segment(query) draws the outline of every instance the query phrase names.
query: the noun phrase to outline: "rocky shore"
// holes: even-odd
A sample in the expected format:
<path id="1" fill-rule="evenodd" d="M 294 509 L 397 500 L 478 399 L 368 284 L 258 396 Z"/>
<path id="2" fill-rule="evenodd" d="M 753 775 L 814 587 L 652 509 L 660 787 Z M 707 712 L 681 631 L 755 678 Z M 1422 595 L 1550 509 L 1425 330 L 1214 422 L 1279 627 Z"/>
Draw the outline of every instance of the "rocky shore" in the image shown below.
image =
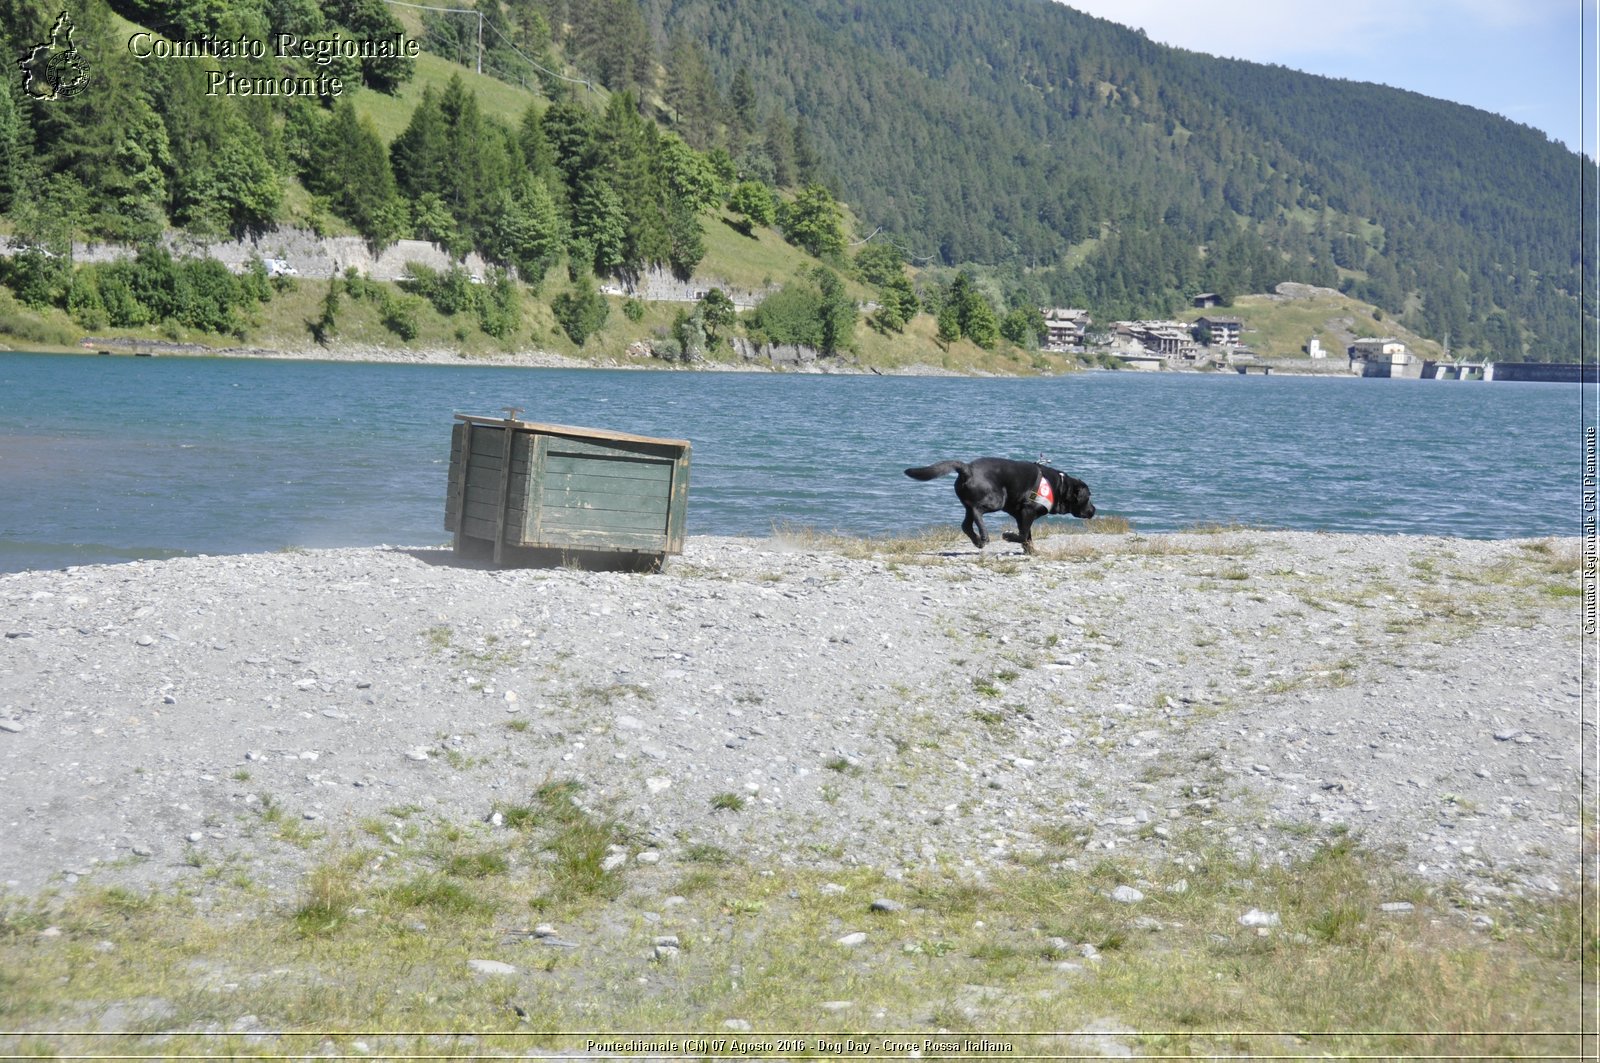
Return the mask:
<path id="1" fill-rule="evenodd" d="M 165 340 L 89 337 L 82 341 L 83 354 L 105 349 L 121 356 L 142 352 L 163 357 L 241 358 L 277 360 L 442 365 L 484 367 L 682 370 L 721 372 L 782 372 L 859 375 L 865 374 L 934 376 L 987 375 L 977 371 L 967 375 L 926 363 L 878 370 L 840 359 L 816 359 L 778 364 L 757 359 L 740 362 L 698 361 L 691 365 L 650 359 L 621 359 L 608 357 L 578 358 L 536 348 L 507 353 L 467 354 L 456 348 L 400 347 L 361 343 L 340 343 L 328 346 L 250 347 L 218 347 Z"/>
<path id="2" fill-rule="evenodd" d="M 0 774 L 6 778 L 0 884 L 16 894 L 114 883 L 143 888 L 193 881 L 205 860 L 239 860 L 258 881 L 292 890 L 313 855 L 250 831 L 267 807 L 336 842 L 364 819 L 401 806 L 475 823 L 551 781 L 580 782 L 584 801 L 637 826 L 663 863 L 697 841 L 778 865 L 983 868 L 1037 856 L 1064 833 L 1077 837 L 1084 862 L 1101 853 L 1160 863 L 1199 835 L 1270 861 L 1288 861 L 1333 832 L 1394 854 L 1409 870 L 1482 899 L 1565 890 L 1581 870 L 1580 743 L 1593 748 L 1593 720 L 1580 719 L 1577 540 L 1498 541 L 1226 531 L 1165 536 L 1056 534 L 1030 560 L 1008 545 L 980 556 L 953 533 L 916 542 L 696 538 L 658 574 L 464 568 L 444 549 L 372 548 L 195 558 L 0 575 Z"/>

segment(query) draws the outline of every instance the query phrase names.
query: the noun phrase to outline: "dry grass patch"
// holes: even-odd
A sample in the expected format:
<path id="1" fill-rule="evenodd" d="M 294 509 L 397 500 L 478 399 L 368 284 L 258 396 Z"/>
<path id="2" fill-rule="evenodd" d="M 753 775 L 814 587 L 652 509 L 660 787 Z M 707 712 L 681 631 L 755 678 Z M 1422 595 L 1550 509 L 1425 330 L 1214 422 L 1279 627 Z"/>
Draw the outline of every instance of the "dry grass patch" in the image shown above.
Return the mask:
<path id="1" fill-rule="evenodd" d="M 1600 957 L 1576 896 L 1495 910 L 1496 933 L 1485 933 L 1392 861 L 1336 836 L 1292 867 L 1238 861 L 1198 829 L 1169 843 L 1172 861 L 1150 866 L 1107 860 L 1075 870 L 1072 861 L 987 870 L 983 876 L 930 868 L 891 878 L 875 870 L 753 866 L 706 846 L 697 860 L 685 849 L 657 868 L 630 871 L 627 892 L 549 894 L 539 872 L 466 876 L 462 868 L 405 866 L 334 852 L 308 878 L 297 910 L 249 893 L 217 893 L 203 908 L 179 896 L 91 890 L 42 904 L 0 897 L 0 1029 L 92 1029 L 102 1017 L 158 997 L 160 1019 L 103 1036 L 0 1034 L 0 1053 L 216 1055 L 314 1052 L 300 1037 L 175 1034 L 152 1040 L 147 1031 L 229 1029 L 247 1013 L 265 1030 L 312 1030 L 344 1052 L 358 1036 L 376 1056 L 461 1049 L 483 1054 L 583 1050 L 583 1038 L 556 1030 L 719 1031 L 734 1017 L 759 1030 L 850 1031 L 879 1040 L 888 1031 L 1074 1030 L 1103 1015 L 1156 1035 L 1119 1037 L 1137 1052 L 1282 1054 L 1281 1030 L 1301 1031 L 1295 1051 L 1365 1056 L 1514 1057 L 1578 1052 L 1570 1029 L 1581 989 L 1575 964 Z M 616 837 L 565 785 L 536 796 L 518 829 L 502 833 L 509 848 L 547 848 L 556 834 L 575 829 Z M 550 897 L 540 914 L 576 947 L 544 946 L 526 930 L 530 895 Z M 1066 823 L 1039 836 L 1058 850 L 1080 849 L 1083 831 Z M 511 963 L 516 974 L 485 979 L 466 965 L 474 957 Z M 1238 922 L 1253 907 L 1279 916 L 1265 934 Z M 1018 1053 L 1059 1053 L 1060 1041 L 1016 1038 Z M 656 935 L 676 935 L 680 948 L 667 960 L 651 952 Z M 1132 905 L 1112 899 L 1118 885 L 1136 885 L 1146 899 Z M 432 1030 L 436 1037 L 371 1034 L 375 1030 Z M 1414 909 L 1385 913 L 1382 903 L 1404 901 Z"/>

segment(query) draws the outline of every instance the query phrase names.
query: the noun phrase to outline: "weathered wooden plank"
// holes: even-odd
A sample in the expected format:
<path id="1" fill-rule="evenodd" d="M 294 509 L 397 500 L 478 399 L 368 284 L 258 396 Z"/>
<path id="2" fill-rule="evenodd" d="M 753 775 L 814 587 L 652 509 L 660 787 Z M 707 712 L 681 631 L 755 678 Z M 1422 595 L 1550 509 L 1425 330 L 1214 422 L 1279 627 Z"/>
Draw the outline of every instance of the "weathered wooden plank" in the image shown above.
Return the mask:
<path id="1" fill-rule="evenodd" d="M 668 500 L 667 491 L 640 492 L 595 490 L 591 484 L 559 484 L 547 479 L 544 485 L 544 506 L 548 508 L 567 508 L 608 511 L 617 511 L 655 514 L 665 518 Z"/>
<path id="2" fill-rule="evenodd" d="M 462 536 L 491 541 L 494 534 L 494 524 L 492 519 L 469 516 L 462 523 Z"/>
<path id="3" fill-rule="evenodd" d="M 668 509 L 665 551 L 673 553 L 681 553 L 684 545 L 690 462 L 690 449 L 686 446 L 675 463 Z"/>
<path id="4" fill-rule="evenodd" d="M 675 447 L 688 447 L 688 441 L 664 439 L 584 427 L 517 421 L 513 423 L 518 432 L 540 435 L 602 441 L 639 442 L 655 444 L 665 444 Z M 465 423 L 501 426 L 505 424 L 505 419 L 461 414 L 456 414 L 456 419 Z"/>
<path id="5" fill-rule="evenodd" d="M 487 472 L 497 479 L 502 466 L 499 457 L 473 456 L 471 470 L 475 483 L 479 476 Z M 512 464 L 513 478 L 526 477 L 528 466 L 522 459 L 514 458 Z"/>
<path id="6" fill-rule="evenodd" d="M 450 496 L 454 500 L 453 512 L 447 508 L 447 529 L 455 532 L 455 549 L 459 551 L 463 546 L 465 522 L 464 516 L 466 487 L 470 478 L 469 471 L 470 463 L 465 457 L 471 453 L 471 437 L 473 430 L 472 424 L 462 424 L 452 432 L 452 439 L 458 450 L 459 462 L 452 461 L 451 472 L 455 479 Z"/>
<path id="7" fill-rule="evenodd" d="M 664 483 L 671 481 L 674 462 L 662 459 L 622 456 L 606 459 L 585 455 L 581 456 L 551 453 L 547 456 L 544 467 L 547 475 L 556 473 L 571 474 L 575 473 L 602 478 L 636 479 Z"/>
<path id="8" fill-rule="evenodd" d="M 548 446 L 550 454 L 566 456 L 597 456 L 610 458 L 623 457 L 653 458 L 660 460 L 674 460 L 679 452 L 675 446 L 644 442 L 628 442 L 600 443 L 568 438 L 552 438 Z"/>
<path id="9" fill-rule="evenodd" d="M 492 502 L 477 501 L 469 499 L 466 504 L 465 511 L 467 517 L 472 519 L 495 520 L 498 507 Z"/>
<path id="10" fill-rule="evenodd" d="M 659 536 L 665 536 L 667 516 L 664 512 L 639 513 L 609 510 L 583 509 L 551 506 L 547 503 L 542 508 L 543 518 L 541 528 L 546 537 L 556 530 L 573 531 L 582 530 L 651 532 Z"/>
<path id="11" fill-rule="evenodd" d="M 542 541 L 528 544 L 536 547 L 565 548 L 586 548 L 661 552 L 664 539 L 662 535 L 622 531 L 601 531 L 577 529 L 562 532 L 559 536 L 547 535 Z"/>
<path id="12" fill-rule="evenodd" d="M 491 505 L 495 504 L 499 499 L 498 485 L 475 481 L 468 486 L 467 498 L 472 501 L 480 502 Z M 509 501 L 514 504 L 521 504 L 523 494 L 522 487 L 514 482 L 510 490 Z"/>

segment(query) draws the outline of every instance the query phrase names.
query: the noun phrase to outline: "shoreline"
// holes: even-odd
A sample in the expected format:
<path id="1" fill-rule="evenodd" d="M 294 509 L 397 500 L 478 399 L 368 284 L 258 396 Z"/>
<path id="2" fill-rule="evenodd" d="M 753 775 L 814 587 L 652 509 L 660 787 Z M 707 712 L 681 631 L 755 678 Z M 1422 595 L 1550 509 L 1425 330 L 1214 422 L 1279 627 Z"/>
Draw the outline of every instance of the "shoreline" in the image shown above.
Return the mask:
<path id="1" fill-rule="evenodd" d="M 313 854 L 256 838 L 263 795 L 333 841 L 382 808 L 415 803 L 447 821 L 476 821 L 531 780 L 581 778 L 591 799 L 616 809 L 669 863 L 698 838 L 757 861 L 791 862 L 821 851 L 893 874 L 947 861 L 996 868 L 1044 851 L 1040 832 L 1073 823 L 1099 848 L 1146 865 L 1174 859 L 1178 828 L 1200 827 L 1241 856 L 1293 861 L 1329 830 L 1346 830 L 1481 900 L 1565 891 L 1580 874 L 1578 645 L 1567 586 L 1577 584 L 1578 540 L 1480 540 L 1228 530 L 1167 535 L 1065 534 L 1041 539 L 1039 556 L 973 551 L 954 535 L 912 542 L 786 535 L 763 539 L 697 537 L 658 574 L 458 567 L 448 549 L 361 548 L 197 557 L 0 575 L 6 656 L 0 671 L 0 764 L 21 796 L 0 861 L 0 885 L 24 893 L 121 883 L 150 889 L 204 881 L 182 854 L 196 850 L 291 890 Z M 730 790 L 747 795 L 743 816 L 716 816 L 714 797 Z"/>
<path id="2" fill-rule="evenodd" d="M 77 346 L 42 351 L 0 346 L 0 353 L 37 353 L 97 356 L 100 348 L 124 348 L 112 357 L 135 357 L 134 351 L 149 351 L 152 357 L 247 359 L 335 363 L 444 365 L 474 367 L 586 369 L 680 372 L 739 372 L 810 375 L 861 375 L 995 378 L 998 374 L 981 370 L 954 370 L 926 363 L 882 368 L 822 359 L 797 365 L 780 366 L 703 360 L 689 365 L 650 361 L 623 361 L 609 356 L 587 359 L 536 349 L 515 352 L 474 355 L 447 348 L 406 349 L 364 344 L 324 347 L 267 348 L 261 347 L 218 347 L 172 340 L 88 337 Z M 1065 377 L 1082 372 L 1109 372 L 1141 376 L 1227 376 L 1230 370 L 1164 369 L 1154 372 L 1080 365 L 1061 372 L 1032 372 L 1030 376 Z M 1297 363 L 1279 364 L 1268 361 L 1272 375 L 1335 379 L 1358 378 L 1354 373 L 1295 367 Z"/>
<path id="3" fill-rule="evenodd" d="M 96 357 L 105 347 L 124 348 L 113 352 L 111 357 L 137 357 L 136 351 L 149 351 L 149 357 L 240 359 L 368 364 L 406 364 L 484 367 L 627 370 L 673 372 L 739 372 L 814 375 L 889 375 L 990 377 L 996 375 L 981 371 L 964 372 L 926 364 L 881 369 L 820 359 L 791 367 L 703 360 L 689 365 L 653 361 L 624 361 L 611 357 L 585 359 L 537 349 L 516 352 L 475 355 L 447 348 L 408 349 L 362 344 L 325 348 L 212 347 L 202 344 L 173 341 L 90 337 L 78 346 L 44 350 L 0 349 L 0 353 L 40 353 Z"/>

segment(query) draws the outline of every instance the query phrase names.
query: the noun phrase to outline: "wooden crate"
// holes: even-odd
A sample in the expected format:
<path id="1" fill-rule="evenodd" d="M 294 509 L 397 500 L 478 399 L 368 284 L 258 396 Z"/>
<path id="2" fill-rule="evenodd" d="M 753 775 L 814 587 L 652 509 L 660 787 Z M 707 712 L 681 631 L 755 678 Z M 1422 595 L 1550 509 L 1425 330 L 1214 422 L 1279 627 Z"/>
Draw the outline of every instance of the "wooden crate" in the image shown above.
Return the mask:
<path id="1" fill-rule="evenodd" d="M 576 563 L 596 567 L 657 568 L 667 555 L 682 552 L 691 443 L 591 429 L 458 414 L 452 432 L 445 528 L 455 533 L 455 551 L 466 557 L 491 557 L 496 564 Z"/>

